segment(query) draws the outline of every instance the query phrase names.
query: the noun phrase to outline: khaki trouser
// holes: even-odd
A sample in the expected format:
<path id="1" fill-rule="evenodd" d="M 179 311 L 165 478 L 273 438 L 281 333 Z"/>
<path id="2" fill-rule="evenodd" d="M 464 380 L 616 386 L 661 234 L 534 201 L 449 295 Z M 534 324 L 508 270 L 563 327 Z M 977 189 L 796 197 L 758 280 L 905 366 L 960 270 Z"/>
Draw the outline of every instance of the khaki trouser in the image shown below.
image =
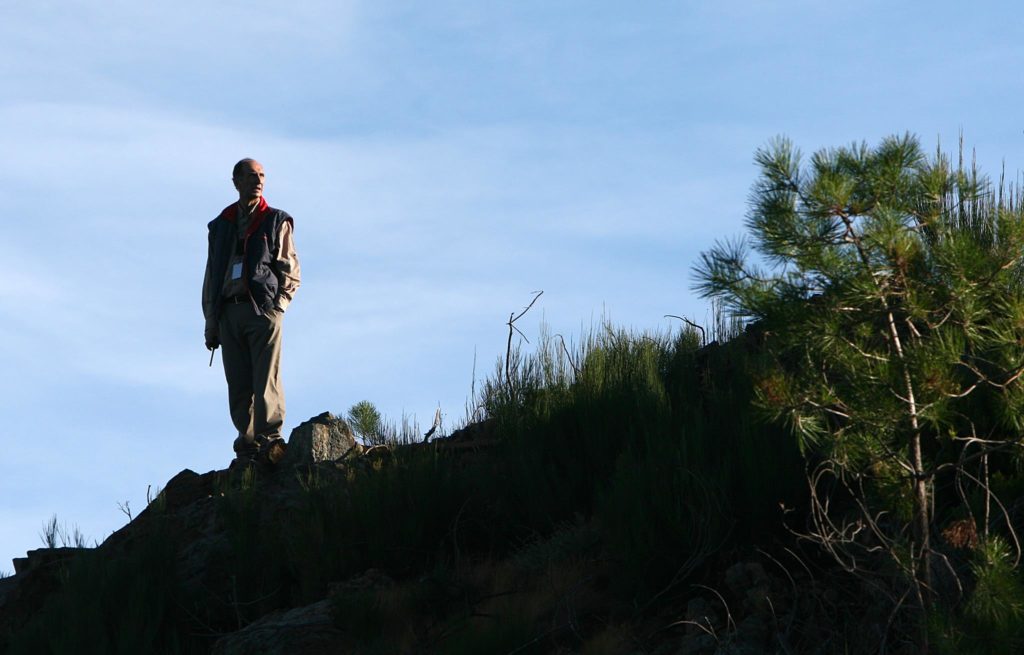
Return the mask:
<path id="1" fill-rule="evenodd" d="M 223 308 L 219 323 L 219 332 L 225 376 L 227 381 L 230 414 L 239 436 L 251 442 L 257 435 L 271 438 L 280 437 L 285 415 L 285 401 L 280 376 L 280 361 L 283 313 L 276 310 L 259 317 L 249 303 L 226 303 Z"/>

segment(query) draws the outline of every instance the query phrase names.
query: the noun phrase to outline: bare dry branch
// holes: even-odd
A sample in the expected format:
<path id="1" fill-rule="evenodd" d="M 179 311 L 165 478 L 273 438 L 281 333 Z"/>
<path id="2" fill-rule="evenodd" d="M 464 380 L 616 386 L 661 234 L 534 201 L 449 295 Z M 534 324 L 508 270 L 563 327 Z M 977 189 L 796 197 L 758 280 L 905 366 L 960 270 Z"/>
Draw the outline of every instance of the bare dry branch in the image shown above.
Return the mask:
<path id="1" fill-rule="evenodd" d="M 707 345 L 707 341 L 705 329 L 698 324 L 684 317 L 676 315 L 667 314 L 663 316 L 666 318 L 675 318 L 680 320 L 686 323 L 692 327 L 696 329 L 700 330 L 702 336 L 701 339 L 701 343 L 702 347 Z"/>

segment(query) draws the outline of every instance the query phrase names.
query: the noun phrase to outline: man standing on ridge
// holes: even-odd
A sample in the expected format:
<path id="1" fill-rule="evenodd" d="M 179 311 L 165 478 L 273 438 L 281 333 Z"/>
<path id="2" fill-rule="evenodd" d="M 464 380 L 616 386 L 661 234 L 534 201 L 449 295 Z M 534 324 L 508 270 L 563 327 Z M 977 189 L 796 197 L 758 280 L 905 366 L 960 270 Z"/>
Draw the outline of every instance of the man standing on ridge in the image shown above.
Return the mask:
<path id="1" fill-rule="evenodd" d="M 206 347 L 212 351 L 222 345 L 222 358 L 227 382 L 231 420 L 239 433 L 233 444 L 238 461 L 245 462 L 259 457 L 275 464 L 284 455 L 284 441 L 281 434 L 285 413 L 285 402 L 280 377 L 280 361 L 283 315 L 300 284 L 300 269 L 293 241 L 293 218 L 284 211 L 270 207 L 263 196 L 264 170 L 260 162 L 247 158 L 234 165 L 232 179 L 240 199 L 226 208 L 209 224 L 208 255 L 202 293 Z"/>

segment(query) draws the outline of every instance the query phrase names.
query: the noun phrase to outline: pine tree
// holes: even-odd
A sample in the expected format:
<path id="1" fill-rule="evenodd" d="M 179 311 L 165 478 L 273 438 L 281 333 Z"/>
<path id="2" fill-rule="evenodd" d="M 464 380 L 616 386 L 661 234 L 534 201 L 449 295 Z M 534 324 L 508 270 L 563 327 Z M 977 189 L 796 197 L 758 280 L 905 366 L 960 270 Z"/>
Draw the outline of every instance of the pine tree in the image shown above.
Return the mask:
<path id="1" fill-rule="evenodd" d="M 354 431 L 369 445 L 378 445 L 384 443 L 385 439 L 383 432 L 383 421 L 380 413 L 372 402 L 368 400 L 362 400 L 351 406 L 347 413 L 347 420 Z"/>
<path id="2" fill-rule="evenodd" d="M 987 502 L 990 491 L 979 465 L 993 452 L 1019 447 L 1024 420 L 1024 297 L 1021 260 L 1024 249 L 1024 214 L 1017 196 L 991 184 L 972 167 L 955 166 L 940 152 L 927 157 L 914 136 L 888 137 L 875 148 L 862 144 L 816 152 L 806 166 L 789 140 L 779 138 L 755 154 L 761 173 L 752 191 L 747 224 L 749 239 L 717 243 L 695 267 L 700 293 L 722 300 L 727 310 L 753 324 L 764 338 L 765 367 L 758 385 L 758 401 L 774 418 L 789 421 L 808 457 L 814 534 L 849 570 L 857 570 L 864 552 L 888 553 L 913 583 L 920 609 L 926 613 L 937 592 L 933 577 L 936 492 L 945 493 L 951 479 L 973 481 Z M 838 517 L 829 488 L 851 498 L 852 511 Z M 963 512 L 974 515 L 966 494 L 951 494 Z M 978 522 L 987 536 L 991 521 L 987 514 Z"/>

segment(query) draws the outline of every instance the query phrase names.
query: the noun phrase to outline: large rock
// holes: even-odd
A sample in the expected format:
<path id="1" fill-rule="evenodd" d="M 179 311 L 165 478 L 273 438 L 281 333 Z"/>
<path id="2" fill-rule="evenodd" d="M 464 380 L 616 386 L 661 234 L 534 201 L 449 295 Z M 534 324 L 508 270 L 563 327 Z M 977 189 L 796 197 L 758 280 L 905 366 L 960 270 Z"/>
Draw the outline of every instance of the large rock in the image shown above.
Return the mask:
<path id="1" fill-rule="evenodd" d="M 86 549 L 66 547 L 64 548 L 48 548 L 29 551 L 26 558 L 15 558 L 14 562 L 17 574 L 0 579 L 0 653 L 7 653 L 9 636 L 26 623 L 41 610 L 48 598 L 62 586 L 66 579 L 66 568 L 76 556 Z"/>
<path id="2" fill-rule="evenodd" d="M 344 420 L 334 416 L 328 411 L 303 423 L 294 429 L 289 438 L 287 454 L 281 464 L 283 466 L 299 466 L 328 461 L 337 461 L 347 455 L 357 446 L 352 430 Z"/>
<path id="3" fill-rule="evenodd" d="M 314 604 L 281 612 L 274 612 L 260 619 L 237 632 L 223 637 L 217 641 L 212 650 L 213 655 L 292 655 L 300 653 L 304 655 L 332 655 L 349 651 L 350 641 L 335 627 L 331 618 L 330 604 L 327 599 Z"/>
<path id="4" fill-rule="evenodd" d="M 25 558 L 14 558 L 13 563 L 16 575 L 38 567 L 49 566 L 67 561 L 82 552 L 89 549 L 82 547 L 57 547 L 53 548 L 42 548 L 28 551 Z"/>

